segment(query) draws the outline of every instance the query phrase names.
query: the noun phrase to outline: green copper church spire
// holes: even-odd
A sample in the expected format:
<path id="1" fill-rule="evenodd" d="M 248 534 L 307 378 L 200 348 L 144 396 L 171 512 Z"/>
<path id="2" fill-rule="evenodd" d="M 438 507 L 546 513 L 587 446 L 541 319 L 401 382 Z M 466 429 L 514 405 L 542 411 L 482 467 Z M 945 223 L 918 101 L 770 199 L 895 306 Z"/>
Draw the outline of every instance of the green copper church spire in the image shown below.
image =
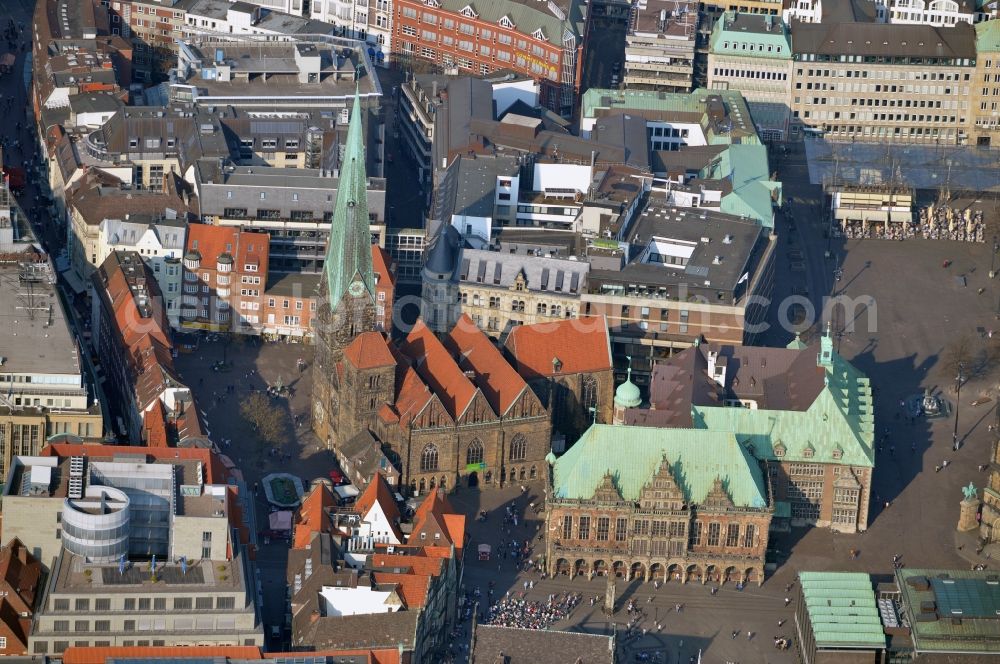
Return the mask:
<path id="1" fill-rule="evenodd" d="M 365 147 L 362 125 L 360 97 L 356 88 L 343 159 L 340 165 L 339 183 L 324 266 L 324 273 L 330 306 L 335 311 L 348 290 L 355 297 L 363 296 L 364 291 L 374 302 L 375 288 L 371 251 L 372 238 L 369 226 L 369 215 L 366 196 L 367 184 L 365 161 Z M 361 286 L 352 286 L 357 281 Z"/>

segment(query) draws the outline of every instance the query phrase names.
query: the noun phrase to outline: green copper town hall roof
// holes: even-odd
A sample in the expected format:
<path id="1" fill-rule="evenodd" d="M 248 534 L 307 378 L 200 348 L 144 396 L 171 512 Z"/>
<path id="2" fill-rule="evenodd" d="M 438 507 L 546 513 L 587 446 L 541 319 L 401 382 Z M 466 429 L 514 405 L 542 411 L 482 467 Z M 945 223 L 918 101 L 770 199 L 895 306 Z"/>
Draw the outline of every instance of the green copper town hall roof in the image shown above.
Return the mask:
<path id="1" fill-rule="evenodd" d="M 344 154 L 340 169 L 338 188 L 324 266 L 325 283 L 331 308 L 336 310 L 351 283 L 357 280 L 363 284 L 374 303 L 375 297 L 375 284 L 372 260 L 371 238 L 367 200 L 367 178 L 365 166 L 365 147 L 362 127 L 360 98 L 356 89 Z"/>
<path id="2" fill-rule="evenodd" d="M 724 406 L 692 406 L 692 419 L 696 428 L 733 432 L 742 445 L 752 445 L 752 452 L 756 457 L 771 460 L 837 463 L 866 467 L 874 466 L 874 422 L 873 401 L 869 379 L 834 351 L 831 337 L 828 333 L 821 338 L 817 364 L 824 372 L 825 387 L 805 411 L 740 408 Z"/>
<path id="3" fill-rule="evenodd" d="M 653 477 L 663 458 L 667 459 L 673 476 L 689 502 L 701 503 L 712 490 L 716 479 L 720 480 L 724 489 L 737 507 L 765 508 L 768 504 L 764 480 L 759 463 L 753 459 L 732 433 L 689 429 L 667 429 L 599 424 L 593 424 L 583 435 L 554 465 L 554 494 L 557 499 L 589 499 L 609 472 L 622 498 L 629 501 L 638 501 L 642 489 Z"/>

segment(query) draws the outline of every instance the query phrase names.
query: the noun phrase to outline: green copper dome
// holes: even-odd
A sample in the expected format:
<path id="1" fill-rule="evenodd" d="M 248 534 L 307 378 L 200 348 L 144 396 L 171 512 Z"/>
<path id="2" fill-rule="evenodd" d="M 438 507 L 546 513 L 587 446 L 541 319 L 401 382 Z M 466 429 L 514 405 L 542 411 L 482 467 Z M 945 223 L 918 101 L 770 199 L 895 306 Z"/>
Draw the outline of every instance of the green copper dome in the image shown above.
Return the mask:
<path id="1" fill-rule="evenodd" d="M 641 403 L 641 396 L 639 388 L 630 380 L 631 372 L 631 367 L 629 367 L 627 380 L 616 389 L 614 400 L 616 405 L 626 408 L 633 408 L 638 407 Z"/>

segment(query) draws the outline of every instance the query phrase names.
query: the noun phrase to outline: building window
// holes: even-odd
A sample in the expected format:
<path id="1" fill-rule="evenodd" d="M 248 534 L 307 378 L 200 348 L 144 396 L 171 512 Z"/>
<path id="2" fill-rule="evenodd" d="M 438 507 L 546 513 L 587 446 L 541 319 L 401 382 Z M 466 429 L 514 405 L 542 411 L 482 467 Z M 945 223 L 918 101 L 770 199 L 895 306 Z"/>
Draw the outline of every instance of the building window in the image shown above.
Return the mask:
<path id="1" fill-rule="evenodd" d="M 573 517 L 568 515 L 563 517 L 563 539 L 572 539 Z"/>
<path id="2" fill-rule="evenodd" d="M 690 536 L 690 542 L 691 546 L 700 546 L 701 542 L 702 524 L 700 521 L 695 521 L 692 525 Z"/>
<path id="3" fill-rule="evenodd" d="M 590 517 L 583 514 L 579 519 L 578 539 L 583 540 L 588 540 L 590 536 Z"/>
<path id="4" fill-rule="evenodd" d="M 744 529 L 743 544 L 744 548 L 750 548 L 754 546 L 755 534 L 755 526 L 752 524 L 747 524 Z"/>
<path id="5" fill-rule="evenodd" d="M 610 519 L 607 517 L 598 517 L 597 522 L 597 541 L 608 541 L 609 537 L 610 523 Z"/>
<path id="6" fill-rule="evenodd" d="M 716 522 L 709 523 L 708 534 L 708 546 L 718 546 L 720 539 L 721 525 Z"/>
<path id="7" fill-rule="evenodd" d="M 596 378 L 590 375 L 585 375 L 582 380 L 581 403 L 585 412 L 589 412 L 590 408 L 597 408 L 597 395 L 598 387 Z"/>
<path id="8" fill-rule="evenodd" d="M 90 607 L 90 603 L 89 599 L 76 599 L 74 605 L 75 611 L 81 612 L 85 612 L 89 611 Z"/>
<path id="9" fill-rule="evenodd" d="M 625 541 L 627 534 L 627 518 L 618 518 L 616 521 L 615 536 L 615 540 L 620 542 Z"/>
<path id="10" fill-rule="evenodd" d="M 435 445 L 429 444 L 424 447 L 421 455 L 420 468 L 422 472 L 430 471 L 438 470 L 438 451 Z"/>
<path id="11" fill-rule="evenodd" d="M 834 508 L 833 510 L 832 519 L 833 523 L 840 524 L 854 524 L 856 519 L 854 510 L 850 509 Z"/>
<path id="12" fill-rule="evenodd" d="M 467 465 L 480 464 L 483 462 L 484 456 L 484 451 L 482 442 L 477 438 L 471 443 L 467 451 Z"/>
<path id="13" fill-rule="evenodd" d="M 740 528 L 739 524 L 732 523 L 728 524 L 726 544 L 727 547 L 736 547 L 739 542 L 739 532 Z"/>
<path id="14" fill-rule="evenodd" d="M 526 459 L 526 452 L 527 442 L 523 434 L 516 434 L 511 442 L 509 458 L 512 461 L 518 461 Z"/>

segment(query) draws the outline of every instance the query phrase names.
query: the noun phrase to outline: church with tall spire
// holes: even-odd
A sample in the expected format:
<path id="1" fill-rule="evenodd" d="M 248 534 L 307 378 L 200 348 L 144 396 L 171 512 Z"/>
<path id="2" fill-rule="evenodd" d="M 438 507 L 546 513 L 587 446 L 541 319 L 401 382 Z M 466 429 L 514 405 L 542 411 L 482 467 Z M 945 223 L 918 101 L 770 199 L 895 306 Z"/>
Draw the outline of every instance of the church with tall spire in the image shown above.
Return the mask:
<path id="1" fill-rule="evenodd" d="M 330 442 L 339 407 L 338 395 L 341 391 L 337 369 L 346 347 L 359 335 L 376 329 L 376 297 L 367 196 L 368 181 L 365 163 L 365 147 L 360 99 L 356 91 L 340 168 L 338 188 L 321 281 L 317 315 L 314 321 L 316 345 L 316 365 L 314 373 L 312 418 L 314 430 L 322 440 Z"/>

